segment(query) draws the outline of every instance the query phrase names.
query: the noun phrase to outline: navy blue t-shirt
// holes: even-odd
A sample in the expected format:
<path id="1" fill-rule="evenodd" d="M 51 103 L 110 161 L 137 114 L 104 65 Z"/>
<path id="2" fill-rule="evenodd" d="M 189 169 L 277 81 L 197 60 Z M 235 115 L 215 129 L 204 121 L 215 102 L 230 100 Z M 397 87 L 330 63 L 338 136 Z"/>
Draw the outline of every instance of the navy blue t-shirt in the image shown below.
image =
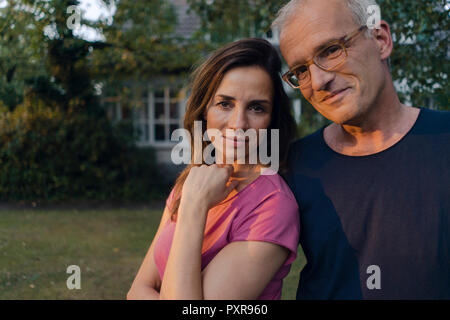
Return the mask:
<path id="1" fill-rule="evenodd" d="M 395 145 L 379 153 L 367 156 L 345 156 L 334 151 L 323 141 L 323 129 L 292 144 L 289 160 L 290 166 L 287 180 L 298 202 L 300 210 L 300 242 L 307 260 L 305 268 L 301 271 L 297 299 L 450 299 L 450 112 L 444 112 L 422 109 L 412 129 Z"/>

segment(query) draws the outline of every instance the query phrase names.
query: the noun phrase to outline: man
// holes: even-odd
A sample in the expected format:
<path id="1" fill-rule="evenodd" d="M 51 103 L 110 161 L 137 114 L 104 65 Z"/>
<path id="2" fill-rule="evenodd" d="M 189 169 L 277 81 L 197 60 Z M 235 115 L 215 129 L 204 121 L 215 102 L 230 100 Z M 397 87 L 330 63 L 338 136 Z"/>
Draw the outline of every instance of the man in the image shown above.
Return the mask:
<path id="1" fill-rule="evenodd" d="M 370 19 L 368 6 L 377 4 L 371 0 L 293 0 L 283 7 L 274 23 L 280 30 L 280 47 L 290 71 L 282 77 L 294 88 L 298 88 L 314 108 L 334 123 L 293 144 L 290 156 L 290 169 L 287 178 L 299 204 L 301 229 L 300 244 L 304 251 L 307 263 L 300 276 L 297 299 L 450 299 L 450 169 L 450 113 L 406 106 L 399 101 L 389 70 L 389 60 L 393 47 L 389 25 L 382 20 L 377 28 L 368 28 L 367 23 Z"/>

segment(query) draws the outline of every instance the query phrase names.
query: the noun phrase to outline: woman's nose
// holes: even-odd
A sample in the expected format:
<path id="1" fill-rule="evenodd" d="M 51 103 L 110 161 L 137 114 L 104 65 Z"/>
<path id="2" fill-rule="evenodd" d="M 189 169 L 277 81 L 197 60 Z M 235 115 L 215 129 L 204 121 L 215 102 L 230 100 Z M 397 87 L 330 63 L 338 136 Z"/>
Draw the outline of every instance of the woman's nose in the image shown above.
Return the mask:
<path id="1" fill-rule="evenodd" d="M 230 128 L 235 130 L 240 129 L 244 130 L 244 131 L 248 129 L 248 121 L 247 117 L 246 108 L 242 106 L 238 106 L 234 108 L 228 124 Z"/>

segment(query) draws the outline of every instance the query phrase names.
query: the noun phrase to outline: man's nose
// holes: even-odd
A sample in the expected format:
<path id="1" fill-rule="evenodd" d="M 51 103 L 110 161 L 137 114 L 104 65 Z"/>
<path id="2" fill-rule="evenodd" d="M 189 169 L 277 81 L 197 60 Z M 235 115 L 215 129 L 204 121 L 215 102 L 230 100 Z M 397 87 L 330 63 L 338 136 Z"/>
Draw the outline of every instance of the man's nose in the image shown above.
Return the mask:
<path id="1" fill-rule="evenodd" d="M 311 86 L 314 91 L 318 91 L 327 90 L 326 88 L 331 81 L 334 80 L 335 76 L 334 72 L 326 71 L 313 64 L 312 64 L 309 69 L 310 74 L 311 78 Z"/>
<path id="2" fill-rule="evenodd" d="M 233 110 L 232 114 L 229 120 L 229 127 L 234 130 L 241 129 L 245 131 L 248 127 L 248 122 L 246 108 L 243 106 L 236 106 Z"/>

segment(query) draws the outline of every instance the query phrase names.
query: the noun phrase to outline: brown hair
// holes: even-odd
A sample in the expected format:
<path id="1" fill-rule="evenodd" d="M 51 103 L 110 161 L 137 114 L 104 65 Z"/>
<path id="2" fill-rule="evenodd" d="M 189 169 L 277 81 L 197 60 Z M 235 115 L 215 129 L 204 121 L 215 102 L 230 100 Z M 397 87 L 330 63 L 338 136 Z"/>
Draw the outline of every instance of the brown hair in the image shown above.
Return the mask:
<path id="1" fill-rule="evenodd" d="M 190 144 L 193 151 L 194 143 L 194 121 L 202 121 L 202 135 L 207 130 L 206 121 L 203 115 L 226 73 L 232 69 L 239 67 L 258 66 L 267 72 L 272 80 L 273 90 L 273 105 L 270 124 L 268 129 L 279 129 L 280 149 L 280 169 L 283 169 L 289 145 L 296 135 L 296 124 L 290 112 L 289 99 L 284 90 L 280 76 L 281 68 L 281 61 L 275 48 L 266 40 L 253 38 L 249 38 L 230 43 L 212 53 L 209 58 L 196 69 L 192 75 L 191 95 L 188 100 L 184 120 L 184 127 L 190 132 L 191 138 Z M 176 220 L 176 214 L 179 207 L 182 187 L 192 167 L 197 165 L 193 164 L 194 151 L 191 155 L 191 163 L 181 173 L 175 183 L 173 200 L 170 211 L 172 220 Z M 207 146 L 209 142 L 202 142 L 202 151 Z M 270 150 L 270 138 L 269 142 L 268 150 Z"/>

